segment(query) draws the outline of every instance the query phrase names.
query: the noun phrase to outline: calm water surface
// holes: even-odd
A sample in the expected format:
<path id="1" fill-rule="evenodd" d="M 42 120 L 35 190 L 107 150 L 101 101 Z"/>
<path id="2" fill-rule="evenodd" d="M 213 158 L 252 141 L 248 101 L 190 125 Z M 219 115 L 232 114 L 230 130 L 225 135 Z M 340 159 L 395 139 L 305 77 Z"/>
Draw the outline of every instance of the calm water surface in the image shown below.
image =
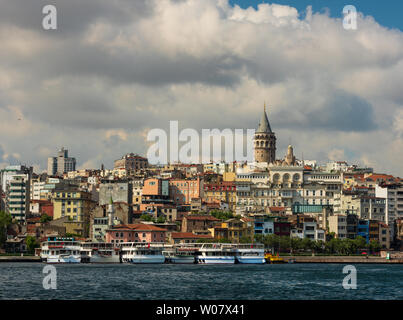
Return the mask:
<path id="1" fill-rule="evenodd" d="M 209 299 L 245 299 L 249 300 L 266 299 L 403 299 L 403 265 L 357 265 L 357 290 L 345 290 L 342 286 L 342 281 L 346 275 L 342 273 L 343 264 L 295 264 L 273 265 L 131 265 L 124 264 L 110 265 L 81 264 L 77 265 L 57 265 L 57 290 L 44 290 L 42 284 L 44 275 L 42 271 L 45 264 L 37 263 L 0 263 L 0 299 L 147 299 L 194 299 L 198 300 Z"/>

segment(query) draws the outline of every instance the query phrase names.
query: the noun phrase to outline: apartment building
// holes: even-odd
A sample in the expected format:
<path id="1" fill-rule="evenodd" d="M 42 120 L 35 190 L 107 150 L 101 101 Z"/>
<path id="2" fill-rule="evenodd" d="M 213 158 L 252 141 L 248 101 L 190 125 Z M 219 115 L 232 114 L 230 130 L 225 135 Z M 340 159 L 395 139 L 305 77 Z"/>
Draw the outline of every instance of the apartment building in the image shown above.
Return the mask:
<path id="1" fill-rule="evenodd" d="M 84 236 L 89 236 L 90 213 L 96 204 L 91 198 L 91 194 L 76 188 L 70 187 L 68 188 L 57 188 L 53 191 L 52 200 L 54 210 L 53 217 L 54 220 L 61 218 L 68 217 L 68 220 L 75 223 L 76 225 L 75 229 L 77 234 Z"/>
<path id="2" fill-rule="evenodd" d="M 48 160 L 48 169 L 47 171 L 50 176 L 54 175 L 58 175 L 60 176 L 70 171 L 75 171 L 76 169 L 76 159 L 72 157 L 68 157 L 68 150 L 63 148 L 61 148 L 58 152 L 56 157 L 49 157 Z"/>
<path id="3" fill-rule="evenodd" d="M 351 194 L 343 194 L 341 197 L 341 213 L 352 213 L 357 214 L 359 218 L 364 219 L 376 220 L 380 221 L 385 222 L 385 216 L 386 202 L 384 198 L 380 198 L 363 195 Z"/>
<path id="4" fill-rule="evenodd" d="M 376 185 L 375 188 L 376 197 L 385 199 L 385 217 L 384 222 L 390 226 L 394 226 L 395 220 L 403 218 L 403 183 L 391 183 L 389 184 L 384 184 Z M 394 239 L 395 235 L 395 230 L 391 227 L 391 238 Z"/>
<path id="5" fill-rule="evenodd" d="M 234 182 L 224 182 L 219 183 L 212 183 L 204 184 L 204 200 L 207 202 L 223 202 L 227 203 L 231 211 L 235 211 L 236 199 L 236 186 Z"/>
<path id="6" fill-rule="evenodd" d="M 125 155 L 120 159 L 114 161 L 114 169 L 123 169 L 127 172 L 134 171 L 138 171 L 144 169 L 148 167 L 148 162 L 147 158 L 145 158 L 133 153 L 130 153 Z"/>
<path id="7" fill-rule="evenodd" d="M 169 194 L 170 198 L 175 204 L 180 205 L 190 205 L 193 198 L 203 198 L 203 181 L 199 177 L 195 179 L 169 179 Z"/>
<path id="8" fill-rule="evenodd" d="M 336 237 L 336 238 L 345 239 L 347 238 L 347 217 L 344 215 L 337 214 L 332 216 L 328 217 L 329 228 L 329 232 L 334 232 Z"/>
<path id="9" fill-rule="evenodd" d="M 8 166 L 4 169 L 0 171 L 1 188 L 4 194 L 4 210 L 10 214 L 12 218 L 21 223 L 25 223 L 30 207 L 30 185 L 33 172 L 33 168 L 20 165 L 15 166 Z"/>

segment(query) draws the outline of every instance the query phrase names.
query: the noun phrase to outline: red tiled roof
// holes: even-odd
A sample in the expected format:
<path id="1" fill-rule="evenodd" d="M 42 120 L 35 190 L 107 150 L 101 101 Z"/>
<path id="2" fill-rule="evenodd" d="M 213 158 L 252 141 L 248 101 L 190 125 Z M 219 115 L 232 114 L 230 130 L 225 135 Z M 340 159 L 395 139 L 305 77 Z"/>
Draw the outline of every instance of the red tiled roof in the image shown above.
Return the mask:
<path id="1" fill-rule="evenodd" d="M 35 225 L 27 225 L 27 233 L 35 233 L 36 227 Z"/>
<path id="2" fill-rule="evenodd" d="M 30 200 L 31 205 L 32 204 L 36 203 L 41 204 L 51 204 L 53 203 L 49 200 L 42 200 L 32 199 L 34 200 Z"/>
<path id="3" fill-rule="evenodd" d="M 185 217 L 189 220 L 205 220 L 220 221 L 220 220 L 210 215 L 188 215 Z"/>
<path id="4" fill-rule="evenodd" d="M 166 231 L 166 229 L 160 228 L 153 225 L 145 224 L 141 224 L 141 223 L 139 224 L 126 224 L 114 226 L 112 230 L 119 229 L 128 229 L 140 231 Z"/>
<path id="5" fill-rule="evenodd" d="M 284 207 L 269 207 L 270 211 L 283 211 L 287 208 Z"/>
<path id="6" fill-rule="evenodd" d="M 252 222 L 255 220 L 247 217 L 244 217 L 240 219 L 243 221 L 247 222 L 250 221 L 248 222 Z"/>

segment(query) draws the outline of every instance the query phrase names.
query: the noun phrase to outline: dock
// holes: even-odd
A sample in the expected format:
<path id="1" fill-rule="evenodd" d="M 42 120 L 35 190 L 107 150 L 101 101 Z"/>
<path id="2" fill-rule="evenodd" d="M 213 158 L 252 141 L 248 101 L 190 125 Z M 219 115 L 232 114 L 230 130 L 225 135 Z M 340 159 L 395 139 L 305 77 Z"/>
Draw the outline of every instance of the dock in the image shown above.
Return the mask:
<path id="1" fill-rule="evenodd" d="M 3 262 L 41 262 L 41 258 L 38 256 L 0 256 L 0 263 Z"/>
<path id="2" fill-rule="evenodd" d="M 403 258 L 395 258 L 388 260 L 382 257 L 362 256 L 281 256 L 284 260 L 285 263 L 291 262 L 296 263 L 329 263 L 350 264 L 403 264 Z"/>

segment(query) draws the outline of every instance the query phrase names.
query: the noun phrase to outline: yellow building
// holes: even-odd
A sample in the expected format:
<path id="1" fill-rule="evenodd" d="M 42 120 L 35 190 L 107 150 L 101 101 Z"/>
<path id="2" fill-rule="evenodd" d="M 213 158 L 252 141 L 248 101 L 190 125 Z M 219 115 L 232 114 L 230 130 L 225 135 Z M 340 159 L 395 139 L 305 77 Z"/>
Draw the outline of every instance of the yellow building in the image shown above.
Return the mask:
<path id="1" fill-rule="evenodd" d="M 226 221 L 222 223 L 221 224 L 220 228 L 223 229 L 227 229 L 228 231 L 228 239 L 233 243 L 239 243 L 241 238 L 247 238 L 252 242 L 254 235 L 254 229 L 253 225 L 241 220 L 233 218 Z"/>
<path id="2" fill-rule="evenodd" d="M 224 202 L 228 204 L 230 210 L 234 212 L 236 204 L 236 185 L 232 182 L 223 182 L 221 183 L 214 183 L 204 184 L 204 200 L 209 203 L 218 202 Z"/>
<path id="3" fill-rule="evenodd" d="M 55 190 L 52 195 L 53 208 L 54 220 L 65 217 L 68 217 L 70 221 L 75 223 L 74 228 L 77 232 L 74 232 L 83 236 L 87 236 L 88 232 L 87 228 L 89 225 L 90 212 L 93 208 L 95 206 L 95 202 L 91 200 L 91 194 L 87 192 L 75 189 L 67 189 L 63 190 Z"/>
<path id="4" fill-rule="evenodd" d="M 223 181 L 226 182 L 234 182 L 236 179 L 236 173 L 234 172 L 224 172 L 223 175 Z"/>

